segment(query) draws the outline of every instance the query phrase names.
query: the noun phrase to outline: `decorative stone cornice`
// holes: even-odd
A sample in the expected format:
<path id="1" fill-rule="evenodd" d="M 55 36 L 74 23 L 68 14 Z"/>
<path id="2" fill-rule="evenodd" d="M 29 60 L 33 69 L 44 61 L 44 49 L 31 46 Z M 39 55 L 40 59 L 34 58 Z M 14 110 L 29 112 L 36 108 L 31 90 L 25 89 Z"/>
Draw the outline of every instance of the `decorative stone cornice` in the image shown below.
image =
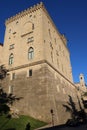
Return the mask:
<path id="1" fill-rule="evenodd" d="M 44 5 L 41 1 L 40 4 L 34 5 L 34 6 L 27 9 L 21 12 L 20 12 L 14 16 L 9 18 L 5 21 L 5 25 L 9 24 L 9 23 L 22 17 L 28 14 L 38 10 L 39 9 L 44 7 Z"/>
<path id="2" fill-rule="evenodd" d="M 40 61 L 39 61 L 27 64 L 15 67 L 8 69 L 8 72 L 14 71 L 20 69 L 33 66 L 41 64 L 47 64 L 54 70 L 59 74 L 66 80 L 71 84 L 73 85 L 73 86 L 76 90 L 77 92 L 77 88 L 76 85 L 67 78 L 60 72 L 58 71 L 60 70 L 58 70 L 46 60 L 42 60 Z"/>

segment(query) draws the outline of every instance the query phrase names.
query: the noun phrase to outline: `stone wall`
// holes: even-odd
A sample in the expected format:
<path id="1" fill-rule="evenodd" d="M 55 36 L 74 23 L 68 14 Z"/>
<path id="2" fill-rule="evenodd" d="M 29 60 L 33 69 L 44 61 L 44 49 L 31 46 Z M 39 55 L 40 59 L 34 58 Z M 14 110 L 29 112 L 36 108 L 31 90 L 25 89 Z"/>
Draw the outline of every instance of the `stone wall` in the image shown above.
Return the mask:
<path id="1" fill-rule="evenodd" d="M 59 71 L 70 80 L 71 80 L 72 83 L 73 81 L 72 74 L 72 70 L 70 60 L 70 55 L 67 45 L 67 41 L 64 35 L 61 34 L 54 24 L 53 20 L 50 17 L 46 10 L 44 9 L 42 13 L 42 15 L 43 21 L 42 19 L 43 25 L 43 32 L 44 44 L 44 48 L 46 53 L 43 55 L 45 55 L 45 59 L 51 64 Z"/>
<path id="2" fill-rule="evenodd" d="M 48 122 L 49 124 L 52 120 L 52 116 L 50 112 L 51 109 L 53 109 L 54 115 L 54 123 L 57 124 L 61 124 L 65 123 L 70 116 L 68 112 L 67 114 L 66 111 L 64 107 L 63 106 L 68 100 L 68 96 L 69 94 L 76 103 L 77 101 L 77 90 L 76 90 L 74 85 L 64 77 L 61 75 L 56 71 L 49 65 L 47 63 L 43 63 L 43 64 L 36 65 L 28 68 L 30 69 L 32 69 L 32 76 L 28 77 L 26 76 L 27 74 L 27 68 L 22 70 L 22 69 L 14 73 L 16 74 L 15 79 L 11 80 L 10 79 L 10 75 L 7 75 L 7 78 L 3 80 L 3 85 L 4 89 L 8 92 L 9 88 L 9 84 L 11 86 L 13 86 L 13 94 L 17 96 L 18 97 L 23 97 L 19 101 L 14 104 L 21 114 L 24 114 L 29 115 L 37 119 Z M 8 72 L 11 73 L 13 72 Z"/>

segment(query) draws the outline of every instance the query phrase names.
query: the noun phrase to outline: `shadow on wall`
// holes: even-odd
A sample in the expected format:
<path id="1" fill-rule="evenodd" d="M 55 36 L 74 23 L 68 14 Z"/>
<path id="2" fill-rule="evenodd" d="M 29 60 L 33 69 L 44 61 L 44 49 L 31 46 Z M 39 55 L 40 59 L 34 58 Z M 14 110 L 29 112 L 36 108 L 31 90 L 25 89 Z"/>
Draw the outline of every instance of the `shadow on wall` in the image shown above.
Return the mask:
<path id="1" fill-rule="evenodd" d="M 86 124 L 87 122 L 87 113 L 85 111 L 84 107 L 83 108 L 81 104 L 82 101 L 83 105 L 84 106 L 84 103 L 82 98 L 80 102 L 80 100 L 77 95 L 77 100 L 78 98 L 79 111 L 76 107 L 76 105 L 73 100 L 71 96 L 69 94 L 69 102 L 68 100 L 67 105 L 62 104 L 64 105 L 62 106 L 66 108 L 66 112 L 69 112 L 71 115 L 71 119 L 68 119 L 66 123 L 66 125 L 73 126 L 81 125 L 82 124 Z"/>

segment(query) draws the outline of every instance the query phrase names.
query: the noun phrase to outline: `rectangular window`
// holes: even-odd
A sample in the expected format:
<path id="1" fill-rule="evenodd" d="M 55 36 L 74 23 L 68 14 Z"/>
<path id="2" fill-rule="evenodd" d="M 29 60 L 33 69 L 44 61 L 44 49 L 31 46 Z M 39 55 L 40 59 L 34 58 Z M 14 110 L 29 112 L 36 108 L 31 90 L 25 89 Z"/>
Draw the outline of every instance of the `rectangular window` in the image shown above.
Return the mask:
<path id="1" fill-rule="evenodd" d="M 10 76 L 10 80 L 14 80 L 16 77 L 15 73 L 11 73 Z"/>
<path id="2" fill-rule="evenodd" d="M 27 71 L 27 75 L 25 76 L 30 77 L 32 76 L 32 69 L 28 70 Z"/>
<path id="3" fill-rule="evenodd" d="M 9 94 L 13 94 L 13 86 L 9 86 Z"/>
<path id="4" fill-rule="evenodd" d="M 32 70 L 29 70 L 29 77 L 33 76 L 32 75 Z"/>

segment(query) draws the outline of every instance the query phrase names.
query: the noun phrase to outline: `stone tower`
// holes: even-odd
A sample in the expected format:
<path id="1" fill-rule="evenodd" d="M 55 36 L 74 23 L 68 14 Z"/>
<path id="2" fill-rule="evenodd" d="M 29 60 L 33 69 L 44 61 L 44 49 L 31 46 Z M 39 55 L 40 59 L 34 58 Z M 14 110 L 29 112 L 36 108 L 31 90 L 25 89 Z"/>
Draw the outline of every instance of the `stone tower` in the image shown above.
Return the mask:
<path id="1" fill-rule="evenodd" d="M 81 73 L 79 77 L 81 86 L 85 86 L 85 84 L 84 75 L 82 74 Z"/>
<path id="2" fill-rule="evenodd" d="M 66 121 L 69 116 L 66 112 L 64 107 L 63 106 L 68 100 L 68 95 L 70 95 L 76 103 L 77 102 L 76 98 L 77 92 L 77 90 L 74 84 L 73 85 L 72 72 L 70 60 L 70 55 L 69 51 L 67 47 L 67 41 L 64 35 L 60 34 L 44 6 L 43 3 L 40 3 L 6 20 L 6 28 L 3 49 L 3 63 L 9 71 L 6 78 L 3 82 L 2 85 L 7 92 L 12 93 L 17 96 L 19 97 L 23 97 L 23 99 L 18 102 L 17 102 L 13 105 L 23 114 L 27 114 L 33 117 L 47 122 L 51 122 L 52 117 L 51 112 L 51 110 L 53 110 L 54 116 L 54 124 L 60 124 L 66 122 Z"/>
<path id="3" fill-rule="evenodd" d="M 81 73 L 79 77 L 80 83 L 80 89 L 84 92 L 86 92 L 87 90 L 86 89 L 86 85 L 84 77 L 83 73 L 82 75 Z"/>
<path id="4" fill-rule="evenodd" d="M 84 76 L 85 75 L 81 74 L 79 76 L 79 82 L 78 82 L 74 84 L 78 87 L 77 88 L 82 96 L 83 94 L 84 96 L 85 91 L 86 93 L 87 91 L 86 87 L 87 89 L 85 81 Z"/>

